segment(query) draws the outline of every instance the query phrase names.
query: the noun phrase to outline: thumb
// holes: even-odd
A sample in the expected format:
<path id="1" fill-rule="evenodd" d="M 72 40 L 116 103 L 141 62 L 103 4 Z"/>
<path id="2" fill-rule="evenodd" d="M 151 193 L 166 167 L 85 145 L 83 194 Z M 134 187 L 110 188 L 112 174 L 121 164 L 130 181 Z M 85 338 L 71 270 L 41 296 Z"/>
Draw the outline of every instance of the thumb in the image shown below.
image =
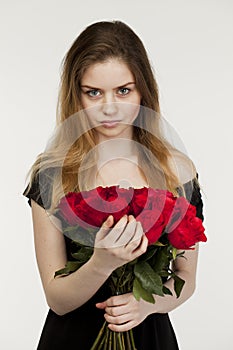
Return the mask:
<path id="1" fill-rule="evenodd" d="M 110 228 L 112 225 L 114 220 L 113 219 L 113 215 L 109 215 L 107 219 L 106 219 L 102 225 L 102 228 L 104 225 L 104 228 Z"/>
<path id="2" fill-rule="evenodd" d="M 98 231 L 96 236 L 97 240 L 101 240 L 102 239 L 107 235 L 110 230 L 112 225 L 113 225 L 114 219 L 112 215 L 109 215 L 108 217 L 103 223 L 99 231 Z"/>
<path id="3" fill-rule="evenodd" d="M 96 307 L 100 309 L 105 309 L 107 305 L 106 302 L 99 302 L 101 303 L 96 303 Z"/>

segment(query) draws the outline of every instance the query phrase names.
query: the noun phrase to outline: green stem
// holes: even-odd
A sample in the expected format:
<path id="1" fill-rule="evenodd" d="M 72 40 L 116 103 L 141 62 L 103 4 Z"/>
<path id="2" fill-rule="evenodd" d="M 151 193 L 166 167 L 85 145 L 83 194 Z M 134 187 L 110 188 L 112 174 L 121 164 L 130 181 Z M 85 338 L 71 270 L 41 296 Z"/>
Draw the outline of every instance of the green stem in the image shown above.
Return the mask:
<path id="1" fill-rule="evenodd" d="M 117 332 L 117 339 L 118 341 L 117 346 L 117 350 L 125 350 L 122 343 L 121 334 L 120 332 Z"/>
<path id="2" fill-rule="evenodd" d="M 103 338 L 105 338 L 104 342 L 104 346 L 103 350 L 108 350 L 109 336 L 110 334 L 109 333 L 110 331 L 108 327 L 106 329 L 105 337 Z"/>
<path id="3" fill-rule="evenodd" d="M 134 337 L 132 328 L 131 330 L 130 328 L 129 333 L 130 337 L 132 346 L 133 346 L 133 350 L 137 350 L 135 346 Z"/>
<path id="4" fill-rule="evenodd" d="M 106 331 L 105 334 L 100 344 L 97 349 L 98 350 L 102 349 L 102 348 L 105 342 L 106 345 L 105 341 L 107 336 Z M 105 347 L 104 348 L 105 350 Z"/>
<path id="5" fill-rule="evenodd" d="M 117 284 L 115 289 L 118 293 L 120 287 L 120 283 L 124 275 L 126 268 L 127 264 L 126 264 L 121 267 L 122 273 L 120 277 L 118 279 Z"/>
<path id="6" fill-rule="evenodd" d="M 102 343 L 101 341 L 102 335 L 104 340 L 104 333 L 106 326 L 107 322 L 106 320 L 103 324 L 102 328 L 101 328 L 95 341 L 90 350 L 93 350 L 98 349 L 97 347 L 100 342 Z"/>
<path id="7" fill-rule="evenodd" d="M 126 331 L 125 333 L 125 337 L 127 350 L 131 350 L 132 349 L 129 333 L 129 331 Z"/>
<path id="8" fill-rule="evenodd" d="M 121 332 L 121 335 L 123 347 L 124 350 L 126 349 L 125 345 L 124 336 L 124 332 Z M 127 348 L 127 350 L 128 350 L 128 349 Z"/>
<path id="9" fill-rule="evenodd" d="M 113 333 L 110 329 L 109 332 L 109 339 L 108 350 L 112 350 L 112 345 L 113 347 L 112 339 Z"/>
<path id="10" fill-rule="evenodd" d="M 113 350 L 117 350 L 117 343 L 116 332 L 113 332 Z"/>

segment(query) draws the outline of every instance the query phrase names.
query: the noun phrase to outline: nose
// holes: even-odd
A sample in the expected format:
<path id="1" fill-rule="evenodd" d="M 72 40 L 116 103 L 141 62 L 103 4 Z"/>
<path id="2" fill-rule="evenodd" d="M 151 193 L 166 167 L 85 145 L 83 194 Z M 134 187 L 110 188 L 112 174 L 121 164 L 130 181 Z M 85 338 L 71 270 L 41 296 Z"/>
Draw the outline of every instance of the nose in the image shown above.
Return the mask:
<path id="1" fill-rule="evenodd" d="M 102 109 L 104 115 L 108 116 L 112 116 L 116 114 L 117 112 L 117 108 L 116 103 L 112 102 L 110 103 L 104 103 Z"/>
<path id="2" fill-rule="evenodd" d="M 118 109 L 117 107 L 117 103 L 115 101 L 114 96 L 110 95 L 112 96 L 106 96 L 103 102 L 102 109 L 103 114 L 107 116 L 111 116 L 116 114 Z"/>

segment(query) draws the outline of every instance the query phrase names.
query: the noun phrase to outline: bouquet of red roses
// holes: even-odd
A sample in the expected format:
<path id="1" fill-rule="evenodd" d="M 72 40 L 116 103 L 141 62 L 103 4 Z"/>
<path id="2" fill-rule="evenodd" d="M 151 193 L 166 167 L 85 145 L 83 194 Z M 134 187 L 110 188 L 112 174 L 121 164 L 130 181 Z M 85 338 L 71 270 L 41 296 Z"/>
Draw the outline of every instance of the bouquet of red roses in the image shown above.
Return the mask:
<path id="1" fill-rule="evenodd" d="M 95 235 L 110 214 L 114 217 L 116 223 L 124 214 L 133 215 L 141 224 L 149 242 L 147 251 L 135 260 L 118 268 L 112 273 L 107 282 L 111 288 L 113 295 L 132 292 L 137 300 L 141 298 L 152 303 L 156 302 L 153 295 L 163 296 L 172 292 L 164 284 L 164 279 L 174 278 L 174 290 L 178 298 L 185 282 L 171 269 L 171 262 L 179 256 L 183 256 L 184 252 L 178 253 L 176 249 L 191 249 L 198 242 L 207 240 L 204 231 L 202 220 L 196 217 L 196 207 L 192 205 L 183 197 L 176 197 L 169 191 L 144 187 L 138 189 L 132 188 L 122 188 L 118 186 L 105 187 L 100 186 L 90 191 L 77 192 L 70 192 L 60 200 L 57 212 L 65 225 L 63 232 L 72 239 L 77 249 L 72 255 L 75 261 L 68 261 L 65 267 L 54 274 L 56 275 L 66 275 L 73 272 L 86 263 L 93 253 L 95 241 Z M 92 350 L 108 349 L 131 350 L 135 349 L 132 329 L 126 332 L 118 333 L 111 331 L 107 326 L 106 320 L 91 349 Z"/>

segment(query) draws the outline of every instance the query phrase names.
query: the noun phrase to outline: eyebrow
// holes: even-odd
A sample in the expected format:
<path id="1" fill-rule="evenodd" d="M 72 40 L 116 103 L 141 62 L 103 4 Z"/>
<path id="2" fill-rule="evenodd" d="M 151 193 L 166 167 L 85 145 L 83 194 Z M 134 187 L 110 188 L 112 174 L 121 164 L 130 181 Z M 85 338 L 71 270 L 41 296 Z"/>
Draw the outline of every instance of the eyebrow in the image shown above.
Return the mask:
<path id="1" fill-rule="evenodd" d="M 99 90 L 99 88 L 88 85 L 81 85 L 81 88 L 87 88 L 95 90 Z M 128 85 L 133 84 L 137 84 L 134 82 L 127 82 L 129 83 L 122 84 L 122 85 L 115 88 L 115 89 L 119 89 Z"/>

